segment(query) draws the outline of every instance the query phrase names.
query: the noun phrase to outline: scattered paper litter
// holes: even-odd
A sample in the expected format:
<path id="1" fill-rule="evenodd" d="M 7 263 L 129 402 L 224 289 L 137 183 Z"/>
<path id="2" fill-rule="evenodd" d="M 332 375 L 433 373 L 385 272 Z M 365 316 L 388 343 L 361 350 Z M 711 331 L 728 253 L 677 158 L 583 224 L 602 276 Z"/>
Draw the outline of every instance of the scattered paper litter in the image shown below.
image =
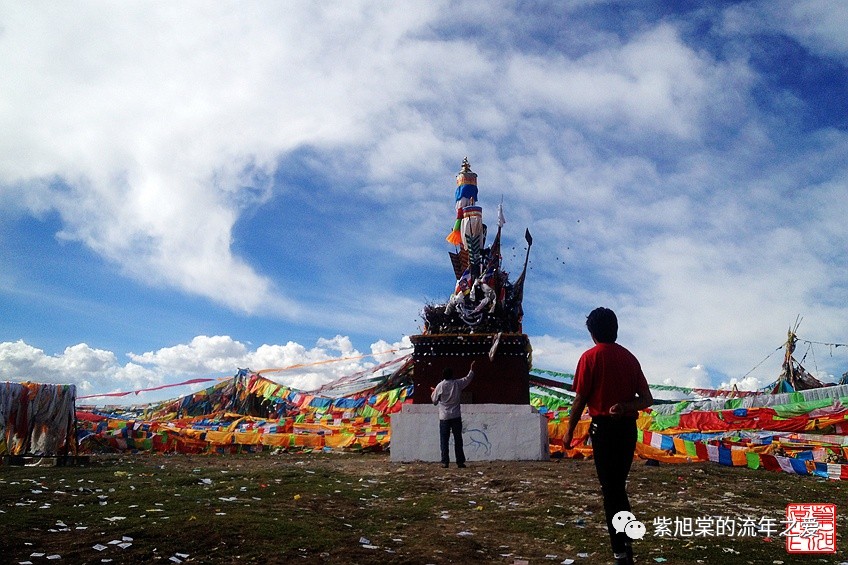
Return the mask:
<path id="1" fill-rule="evenodd" d="M 566 559 L 561 562 L 561 565 L 571 565 L 576 562 L 574 561 L 576 560 L 572 559 L 568 558 L 570 559 Z"/>
<path id="2" fill-rule="evenodd" d="M 93 550 L 94 549 L 98 551 L 102 551 L 108 548 L 107 547 L 107 546 L 101 544 L 97 544 L 93 546 Z"/>
<path id="3" fill-rule="evenodd" d="M 456 535 L 465 537 L 472 536 L 473 536 L 473 533 L 469 531 L 461 531 Z"/>
<path id="4" fill-rule="evenodd" d="M 360 537 L 359 543 L 365 545 L 365 544 L 369 544 L 371 543 L 370 540 L 364 537 Z"/>
<path id="5" fill-rule="evenodd" d="M 50 560 L 54 560 L 61 559 L 61 556 L 58 554 L 54 554 L 46 556 L 46 559 Z"/>
<path id="6" fill-rule="evenodd" d="M 124 543 L 119 543 L 118 545 L 121 549 L 125 549 L 133 545 L 129 542 L 122 542 Z"/>

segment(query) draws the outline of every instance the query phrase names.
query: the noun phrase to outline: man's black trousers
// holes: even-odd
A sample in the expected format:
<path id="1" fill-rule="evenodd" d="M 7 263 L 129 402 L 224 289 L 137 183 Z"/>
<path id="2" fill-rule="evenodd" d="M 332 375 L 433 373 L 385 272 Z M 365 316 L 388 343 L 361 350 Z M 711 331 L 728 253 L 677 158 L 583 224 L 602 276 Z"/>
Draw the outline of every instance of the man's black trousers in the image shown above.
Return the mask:
<path id="1" fill-rule="evenodd" d="M 454 440 L 456 464 L 461 466 L 465 464 L 465 456 L 463 447 L 462 430 L 462 421 L 461 417 L 444 420 L 440 420 L 440 438 L 441 460 L 443 465 L 449 464 L 449 439 L 451 434 L 453 434 Z"/>
<path id="2" fill-rule="evenodd" d="M 624 532 L 616 533 L 611 521 L 617 512 L 631 510 L 626 490 L 626 483 L 633 459 L 637 435 L 636 420 L 632 418 L 617 418 L 606 416 L 597 416 L 592 419 L 590 430 L 594 460 L 603 496 L 605 514 L 613 553 L 625 553 L 630 545 L 630 540 Z"/>

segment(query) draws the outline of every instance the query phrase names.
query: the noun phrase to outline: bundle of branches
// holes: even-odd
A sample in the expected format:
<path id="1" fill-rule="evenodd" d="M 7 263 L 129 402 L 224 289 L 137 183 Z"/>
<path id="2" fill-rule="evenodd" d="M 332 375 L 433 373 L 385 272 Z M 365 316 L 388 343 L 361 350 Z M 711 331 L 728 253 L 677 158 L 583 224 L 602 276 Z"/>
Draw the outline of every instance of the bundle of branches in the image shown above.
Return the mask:
<path id="1" fill-rule="evenodd" d="M 437 334 L 448 333 L 496 333 L 500 332 L 513 333 L 521 331 L 521 297 L 516 295 L 514 288 L 510 283 L 504 287 L 504 300 L 498 302 L 492 314 L 486 308 L 475 313 L 476 307 L 480 304 L 468 299 L 458 303 L 456 308 L 448 314 L 447 304 L 426 304 L 422 314 L 425 324 L 425 333 Z"/>

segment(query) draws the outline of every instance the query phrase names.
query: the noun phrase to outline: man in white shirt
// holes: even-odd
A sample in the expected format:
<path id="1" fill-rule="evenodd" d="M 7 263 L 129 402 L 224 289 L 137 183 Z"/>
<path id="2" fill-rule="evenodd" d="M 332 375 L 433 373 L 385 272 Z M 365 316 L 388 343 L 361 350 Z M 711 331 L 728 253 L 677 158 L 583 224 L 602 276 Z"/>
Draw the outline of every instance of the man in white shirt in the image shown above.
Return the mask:
<path id="1" fill-rule="evenodd" d="M 432 389 L 431 398 L 433 405 L 439 405 L 441 463 L 446 469 L 449 465 L 449 438 L 453 433 L 457 467 L 465 468 L 465 457 L 462 436 L 462 424 L 460 402 L 461 391 L 469 385 L 474 376 L 474 368 L 476 361 L 472 361 L 468 374 L 464 377 L 459 379 L 454 378 L 453 371 L 449 368 L 444 368 L 443 379 L 437 386 Z"/>

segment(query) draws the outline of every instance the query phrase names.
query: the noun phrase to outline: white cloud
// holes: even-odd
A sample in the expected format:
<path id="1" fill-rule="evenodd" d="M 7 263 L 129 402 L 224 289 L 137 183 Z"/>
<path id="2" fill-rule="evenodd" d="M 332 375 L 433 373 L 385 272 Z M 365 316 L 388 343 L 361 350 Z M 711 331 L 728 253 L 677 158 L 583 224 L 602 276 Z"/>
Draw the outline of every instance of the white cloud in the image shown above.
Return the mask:
<path id="1" fill-rule="evenodd" d="M 136 280 L 198 294 L 237 310 L 295 316 L 299 310 L 269 279 L 231 251 L 232 228 L 246 202 L 260 202 L 269 195 L 264 179 L 273 173 L 279 156 L 303 144 L 330 145 L 359 138 L 373 122 L 371 115 L 407 87 L 407 81 L 386 76 L 396 44 L 439 6 L 432 4 L 398 8 L 350 4 L 320 8 L 294 4 L 265 11 L 221 6 L 203 10 L 125 6 L 119 10 L 79 6 L 70 11 L 57 6 L 34 15 L 23 9 L 9 9 L 1 22 L 0 63 L 15 80 L 0 82 L 0 98 L 19 111 L 0 114 L 0 186 L 9 205 L 23 205 L 35 214 L 56 209 L 65 224 L 60 237 L 82 242 Z"/>
<path id="2" fill-rule="evenodd" d="M 555 337 L 546 335 L 530 337 L 533 359 L 533 367 L 535 368 L 573 374 L 576 368 L 578 360 L 584 351 L 593 345 L 587 333 L 583 343 L 574 343 Z"/>
<path id="3" fill-rule="evenodd" d="M 237 310 L 298 317 L 306 312 L 270 279 L 232 251 L 232 229 L 246 206 L 258 206 L 270 196 L 270 180 L 282 155 L 304 145 L 352 150 L 376 187 L 395 179 L 398 170 L 433 177 L 432 164 L 455 162 L 474 131 L 483 139 L 507 137 L 522 114 L 556 111 L 590 129 L 618 129 L 622 116 L 630 131 L 646 128 L 688 138 L 697 134 L 700 111 L 719 98 L 721 67 L 686 46 L 672 26 L 664 23 L 622 44 L 597 49 L 575 60 L 563 56 L 547 60 L 521 53 L 519 46 L 505 44 L 503 51 L 485 50 L 469 38 L 435 38 L 429 26 L 444 16 L 438 3 L 392 6 L 351 3 L 341 6 L 288 5 L 271 9 L 218 6 L 199 14 L 192 9 L 139 7 L 41 10 L 36 18 L 23 8 L 9 10 L 4 19 L 0 61 L 17 80 L 0 82 L 0 96 L 19 111 L 0 114 L 0 128 L 9 133 L 0 142 L 0 186 L 8 206 L 24 206 L 35 215 L 56 209 L 63 221 L 62 238 L 81 242 L 137 280 L 202 296 Z M 558 156 L 529 155 L 551 183 L 576 174 L 561 167 Z M 583 187 L 603 160 L 594 154 L 573 186 Z M 494 148 L 482 145 L 483 163 L 499 159 Z M 521 21 L 520 16 L 498 8 L 498 21 Z M 618 159 L 606 172 L 621 175 L 628 161 Z M 477 11 L 473 2 L 460 9 Z"/>
<path id="4" fill-rule="evenodd" d="M 9 7 L 0 18 L 0 66 L 8 79 L 0 81 L 0 103 L 16 111 L 0 113 L 0 205 L 9 213 L 58 214 L 63 225 L 58 237 L 82 243 L 138 281 L 208 298 L 235 310 L 293 319 L 342 331 L 398 336 L 410 330 L 425 299 L 390 287 L 373 272 L 395 274 L 444 257 L 441 230 L 449 227 L 453 173 L 465 154 L 480 175 L 484 213 L 491 217 L 500 194 L 506 194 L 507 238 L 520 242 L 525 225 L 536 237 L 528 286 L 528 320 L 544 326 L 536 342 L 536 365 L 572 372 L 581 349 L 582 316 L 599 303 L 615 308 L 623 320 L 622 335 L 654 382 L 696 383 L 737 378 L 781 341 L 787 327 L 800 312 L 823 342 L 843 338 L 848 289 L 845 279 L 845 135 L 835 130 L 807 134 L 786 130 L 780 116 L 761 114 L 750 86 L 763 84 L 748 65 L 744 42 L 764 29 L 788 32 L 819 53 L 845 58 L 844 8 L 839 2 L 764 2 L 726 9 L 724 33 L 737 42 L 723 50 L 700 44 L 685 24 L 668 17 L 631 35 L 597 29 L 591 21 L 571 21 L 544 50 L 522 44 L 526 20 L 504 5 L 421 3 L 399 5 L 348 2 L 328 5 L 210 6 L 201 12 L 179 7 L 77 5 L 27 12 L 25 5 Z M 325 201 L 343 207 L 351 196 L 370 214 L 367 227 L 334 243 L 332 264 L 347 280 L 336 288 L 315 289 L 313 304 L 296 304 L 285 287 L 233 249 L 234 226 L 272 197 L 282 199 L 302 186 L 274 186 L 281 157 L 305 146 L 316 151 L 306 170 L 348 182 L 326 188 Z M 175 374 L 206 374 L 316 362 L 359 353 L 348 340 L 253 347 L 226 336 L 199 336 L 189 343 L 138 354 L 126 364 L 81 344 L 55 357 L 17 341 L 5 367 L 37 370 L 50 379 L 83 377 L 92 387 L 163 382 Z M 319 383 L 362 365 L 351 362 L 287 373 L 303 383 Z M 338 263 L 366 256 L 369 274 Z M 479 22 L 473 33 L 455 34 L 465 20 Z M 432 292 L 446 299 L 453 281 Z M 521 256 L 507 268 L 518 272 Z"/>
<path id="5" fill-rule="evenodd" d="M 672 385 L 693 388 L 704 388 L 708 389 L 713 387 L 708 371 L 703 365 L 697 365 L 689 367 L 687 371 L 681 372 L 676 379 L 666 379 L 662 384 Z M 744 390 L 751 390 L 749 389 L 741 389 Z"/>
<path id="6" fill-rule="evenodd" d="M 760 33 L 764 31 L 782 32 L 794 37 L 799 42 L 818 54 L 827 57 L 835 56 L 845 60 L 848 55 L 848 39 L 844 31 L 848 25 L 848 8 L 845 3 L 839 0 L 808 0 L 801 2 L 790 0 L 761 0 L 731 7 L 725 11 L 725 28 L 735 33 Z"/>
<path id="7" fill-rule="evenodd" d="M 371 344 L 371 352 L 375 361 L 379 363 L 383 363 L 402 355 L 411 354 L 412 343 L 409 336 L 404 336 L 401 340 L 391 343 L 381 340 Z"/>
<path id="8" fill-rule="evenodd" d="M 51 355 L 22 341 L 0 343 L 0 374 L 4 380 L 77 385 L 79 396 L 103 393 L 126 392 L 176 383 L 193 378 L 229 378 L 240 368 L 249 368 L 255 371 L 266 369 L 284 369 L 263 374 L 268 378 L 301 390 L 313 390 L 340 377 L 350 375 L 409 353 L 401 350 L 410 347 L 408 337 L 392 344 L 380 340 L 370 346 L 370 353 L 363 353 L 354 348 L 349 337 L 340 335 L 330 339 L 320 338 L 311 349 L 294 342 L 278 345 L 264 344 L 254 349 L 228 336 L 196 336 L 191 342 L 140 354 L 128 353 L 131 362 L 121 365 L 113 352 L 91 348 L 84 343 L 66 348 L 61 354 Z M 83 401 L 87 403 L 142 403 L 176 397 L 215 384 L 211 382 L 116 398 L 102 397 Z"/>
<path id="9" fill-rule="evenodd" d="M 137 367 L 121 367 L 113 352 L 92 348 L 85 344 L 79 344 L 67 347 L 61 354 L 48 355 L 43 351 L 20 340 L 15 342 L 0 342 L 0 374 L 4 379 L 16 382 L 27 381 L 57 384 L 77 384 L 79 396 L 95 391 L 111 391 L 125 387 L 141 387 L 160 380 L 154 372 Z"/>
<path id="10" fill-rule="evenodd" d="M 730 390 L 735 386 L 742 391 L 758 390 L 772 383 L 776 378 L 771 379 L 754 376 L 749 376 L 742 378 L 732 378 L 728 381 L 722 382 L 719 388 L 723 390 Z"/>
<path id="11" fill-rule="evenodd" d="M 146 352 L 140 355 L 128 352 L 128 357 L 138 364 L 154 366 L 164 371 L 168 371 L 178 374 L 196 374 L 231 371 L 244 366 L 240 364 L 245 358 L 248 352 L 247 347 L 243 344 L 233 340 L 228 336 L 196 336 L 190 343 L 164 348 L 154 352 Z"/>
<path id="12" fill-rule="evenodd" d="M 510 61 L 508 76 L 511 87 L 503 92 L 513 101 L 536 110 L 543 107 L 561 113 L 593 130 L 618 129 L 622 127 L 641 138 L 660 133 L 686 139 L 699 136 L 703 111 L 726 98 L 719 88 L 729 71 L 686 45 L 673 25 L 661 24 L 626 43 L 594 51 L 578 59 L 515 54 Z"/>

